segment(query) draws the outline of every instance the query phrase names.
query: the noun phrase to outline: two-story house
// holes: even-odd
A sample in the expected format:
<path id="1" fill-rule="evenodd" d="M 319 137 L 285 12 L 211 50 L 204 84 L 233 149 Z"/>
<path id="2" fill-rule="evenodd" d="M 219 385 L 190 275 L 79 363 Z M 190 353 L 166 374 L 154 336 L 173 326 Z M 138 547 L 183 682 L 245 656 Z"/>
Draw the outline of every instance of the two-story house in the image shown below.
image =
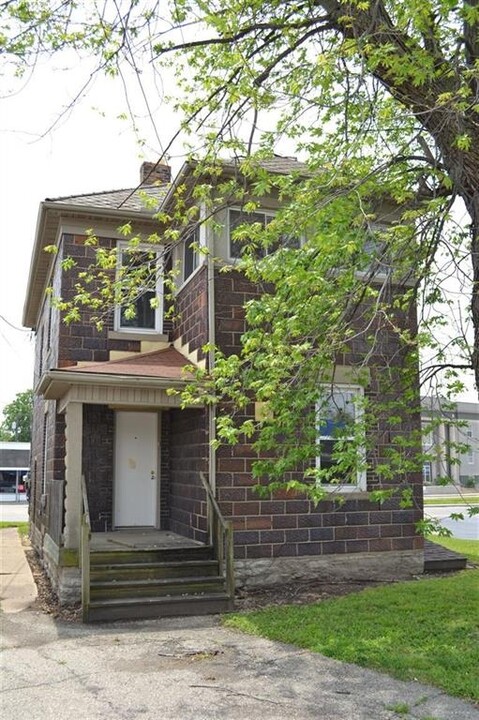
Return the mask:
<path id="1" fill-rule="evenodd" d="M 285 491 L 262 499 L 255 493 L 251 467 L 255 455 L 248 444 L 213 448 L 214 408 L 182 407 L 180 397 L 168 392 L 185 384 L 185 366 L 209 362 L 202 349 L 209 342 L 228 352 L 238 352 L 245 327 L 244 303 L 260 291 L 234 269 L 220 273 L 215 258 L 234 260 L 237 248 L 231 234 L 241 208 L 222 206 L 214 224 L 199 224 L 195 242 L 208 251 L 200 254 L 187 236 L 165 257 L 160 245 L 139 250 L 179 268 L 173 319 L 166 319 L 161 271 L 155 287 L 136 297 L 133 315 L 120 306 L 107 313 L 101 330 L 93 326 L 85 312 L 67 326 L 51 303 L 46 288 L 68 300 L 75 287 L 75 274 L 89 265 L 94 249 L 86 241 L 86 231 L 91 228 L 104 248 L 117 248 L 118 267 L 124 267 L 127 249 L 118 227 L 128 220 L 144 238 L 159 229 L 142 199 L 146 194 L 158 207 L 169 202 L 174 186 L 194 183 L 193 167 L 186 163 L 172 184 L 169 166 L 143 163 L 140 191 L 124 190 L 44 200 L 40 208 L 23 321 L 36 332 L 35 401 L 33 437 L 31 509 L 32 538 L 62 602 L 78 601 L 82 589 L 86 620 L 221 611 L 231 606 L 233 566 L 236 583 L 255 586 L 307 578 L 399 578 L 423 571 L 422 538 L 416 534 L 415 524 L 421 517 L 421 473 L 411 475 L 416 505 L 404 510 L 396 497 L 381 504 L 369 498 L 369 476 L 362 471 L 341 505 L 328 498 L 316 505 L 306 498 Z M 377 361 L 364 388 L 359 386 L 347 365 L 335 369 L 335 399 L 346 407 L 356 392 L 378 393 Z M 277 158 L 268 162 L 270 173 L 288 173 L 299 166 L 293 159 Z M 274 214 L 279 202 L 273 198 L 263 200 L 256 221 Z M 62 271 L 62 260 L 72 256 L 77 264 L 74 272 Z M 233 162 L 224 166 L 224 174 L 238 172 Z M 44 253 L 45 246 L 56 246 L 56 253 Z"/>

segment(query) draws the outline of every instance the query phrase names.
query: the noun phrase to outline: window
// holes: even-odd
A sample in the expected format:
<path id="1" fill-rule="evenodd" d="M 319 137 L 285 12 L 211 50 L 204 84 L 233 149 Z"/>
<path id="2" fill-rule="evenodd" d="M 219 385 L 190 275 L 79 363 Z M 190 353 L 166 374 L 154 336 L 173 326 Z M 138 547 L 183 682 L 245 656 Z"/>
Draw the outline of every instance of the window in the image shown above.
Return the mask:
<path id="1" fill-rule="evenodd" d="M 467 434 L 467 441 L 469 446 L 467 452 L 468 463 L 473 465 L 474 461 L 474 453 L 472 445 L 473 435 L 471 430 L 469 429 L 466 434 Z"/>
<path id="2" fill-rule="evenodd" d="M 388 230 L 388 226 L 380 223 L 369 223 L 364 242 L 363 250 L 367 258 L 365 265 L 362 271 L 372 273 L 387 274 L 391 272 L 391 260 L 385 235 Z"/>
<path id="3" fill-rule="evenodd" d="M 271 222 L 274 217 L 274 212 L 258 212 L 246 213 L 238 209 L 229 209 L 229 256 L 232 260 L 240 258 L 245 247 L 244 240 L 248 239 L 245 233 L 242 239 L 233 237 L 235 230 L 242 225 L 253 225 L 257 224 L 264 228 Z M 267 249 L 258 247 L 257 254 L 260 257 L 270 254 L 280 247 L 298 248 L 301 240 L 297 237 L 289 237 L 283 236 L 276 243 Z"/>
<path id="4" fill-rule="evenodd" d="M 183 283 L 196 270 L 199 265 L 200 259 L 198 251 L 195 246 L 197 246 L 199 241 L 198 231 L 197 229 L 185 239 L 183 249 Z"/>
<path id="5" fill-rule="evenodd" d="M 317 403 L 317 430 L 319 454 L 316 458 L 316 468 L 326 471 L 325 477 L 321 479 L 321 483 L 339 485 L 343 489 L 366 489 L 366 475 L 364 466 L 364 449 L 358 446 L 358 424 L 361 419 L 362 412 L 361 401 L 363 394 L 362 388 L 358 386 L 340 385 L 323 387 L 323 395 Z"/>
<path id="6" fill-rule="evenodd" d="M 140 246 L 133 248 L 127 245 L 119 245 L 118 257 L 118 277 L 122 282 L 122 304 L 117 307 L 115 313 L 115 330 L 133 330 L 143 332 L 162 332 L 163 305 L 162 300 L 162 281 L 159 269 L 159 260 L 161 249 L 157 247 Z"/>

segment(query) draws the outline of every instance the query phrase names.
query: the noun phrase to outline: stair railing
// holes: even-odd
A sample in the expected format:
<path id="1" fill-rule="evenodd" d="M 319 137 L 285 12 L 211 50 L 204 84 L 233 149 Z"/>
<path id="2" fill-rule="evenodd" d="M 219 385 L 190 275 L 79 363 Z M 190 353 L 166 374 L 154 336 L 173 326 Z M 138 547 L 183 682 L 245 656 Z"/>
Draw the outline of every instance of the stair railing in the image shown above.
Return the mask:
<path id="1" fill-rule="evenodd" d="M 211 486 L 207 480 L 204 473 L 200 471 L 200 478 L 206 492 L 207 500 L 207 521 L 209 540 L 215 551 L 218 560 L 220 572 L 225 579 L 226 591 L 232 603 L 234 599 L 235 584 L 234 573 L 234 555 L 233 532 L 233 523 L 224 519 L 212 490 Z"/>
<path id="2" fill-rule="evenodd" d="M 82 509 L 80 533 L 80 550 L 81 584 L 82 614 L 83 622 L 87 622 L 90 603 L 90 554 L 91 526 L 88 499 L 85 478 L 82 474 L 81 480 L 82 502 Z"/>

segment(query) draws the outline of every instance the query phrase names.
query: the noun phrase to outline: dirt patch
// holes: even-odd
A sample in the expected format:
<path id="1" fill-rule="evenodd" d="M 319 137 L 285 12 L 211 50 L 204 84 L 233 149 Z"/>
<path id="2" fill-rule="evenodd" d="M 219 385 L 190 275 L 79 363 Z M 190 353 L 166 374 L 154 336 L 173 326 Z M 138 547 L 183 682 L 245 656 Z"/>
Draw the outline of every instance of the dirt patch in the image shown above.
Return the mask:
<path id="1" fill-rule="evenodd" d="M 81 608 L 80 604 L 64 606 L 60 606 L 58 598 L 53 589 L 50 581 L 41 563 L 41 561 L 37 553 L 33 548 L 28 538 L 22 536 L 22 542 L 24 549 L 25 555 L 30 566 L 35 583 L 36 583 L 38 595 L 33 607 L 35 609 L 45 613 L 55 618 L 73 622 L 77 622 L 81 621 Z"/>
<path id="2" fill-rule="evenodd" d="M 236 609 L 240 611 L 258 609 L 273 605 L 300 604 L 315 603 L 357 592 L 367 588 L 387 584 L 383 582 L 365 581 L 332 582 L 316 581 L 298 581 L 260 589 L 237 590 L 235 601 Z"/>

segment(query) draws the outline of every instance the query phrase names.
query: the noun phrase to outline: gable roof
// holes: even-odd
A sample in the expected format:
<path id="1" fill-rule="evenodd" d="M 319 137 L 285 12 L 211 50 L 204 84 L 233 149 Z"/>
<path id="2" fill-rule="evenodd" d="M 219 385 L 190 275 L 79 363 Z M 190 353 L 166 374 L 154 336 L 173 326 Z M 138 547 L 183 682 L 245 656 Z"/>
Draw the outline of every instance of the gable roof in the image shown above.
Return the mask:
<path id="1" fill-rule="evenodd" d="M 85 194 L 52 198 L 47 198 L 45 202 L 51 202 L 60 205 L 72 206 L 73 205 L 79 208 L 94 208 L 112 210 L 124 210 L 136 212 L 148 212 L 150 214 L 159 207 L 168 190 L 168 185 L 147 186 Z M 156 201 L 156 207 L 151 210 L 150 203 L 152 200 Z"/>

